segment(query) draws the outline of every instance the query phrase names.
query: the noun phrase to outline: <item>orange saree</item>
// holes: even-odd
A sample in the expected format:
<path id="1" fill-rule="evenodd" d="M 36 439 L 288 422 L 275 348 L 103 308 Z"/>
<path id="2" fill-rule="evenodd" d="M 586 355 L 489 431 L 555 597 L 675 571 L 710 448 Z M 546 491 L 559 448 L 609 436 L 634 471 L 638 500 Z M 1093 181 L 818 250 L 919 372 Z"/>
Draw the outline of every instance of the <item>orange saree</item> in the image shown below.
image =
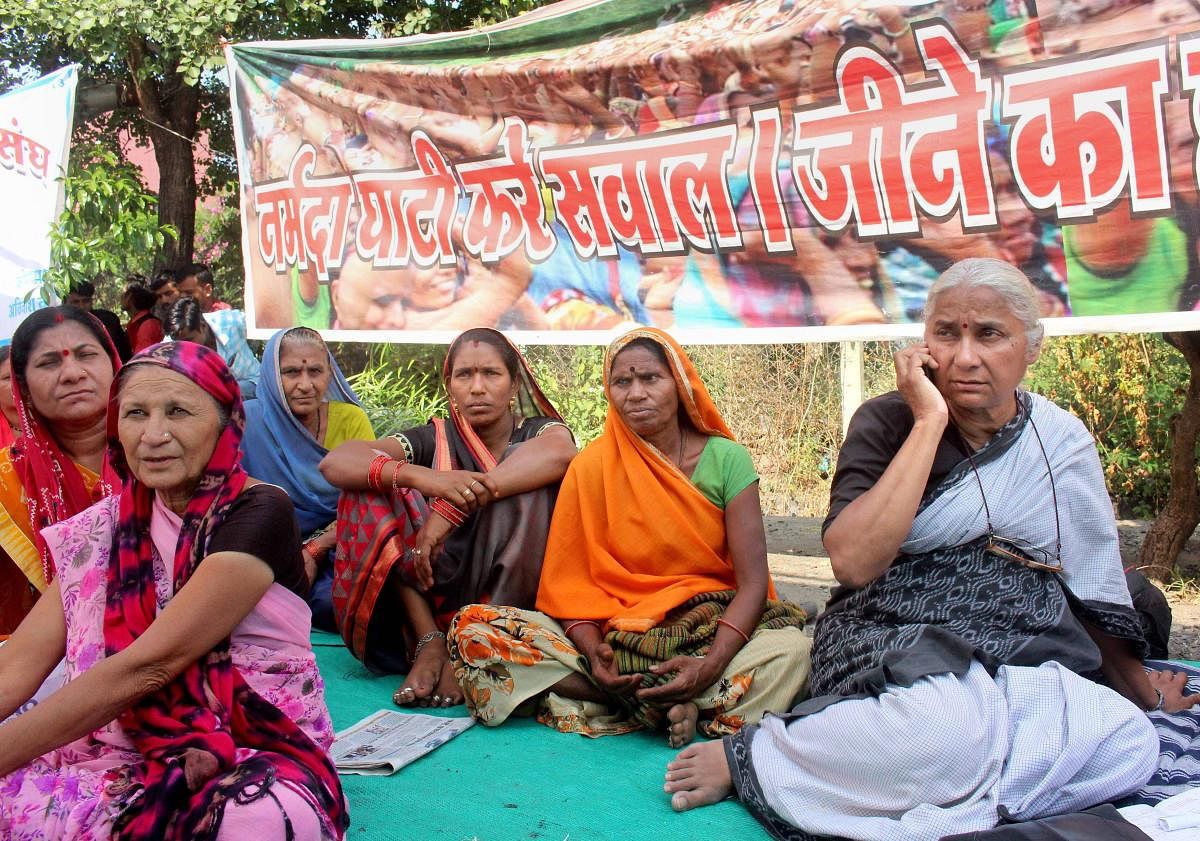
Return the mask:
<path id="1" fill-rule="evenodd" d="M 11 450 L 5 447 L 0 453 L 0 635 L 10 634 L 32 607 L 38 596 L 49 584 L 35 540 L 24 489 L 11 458 Z M 94 494 L 100 476 L 85 468 L 75 464 L 89 495 Z"/>
<path id="2" fill-rule="evenodd" d="M 667 613 L 698 594 L 735 589 L 737 584 L 726 541 L 725 512 L 711 501 L 663 454 L 628 428 L 611 404 L 602 435 L 575 458 L 564 479 L 552 519 L 537 600 L 537 609 L 553 617 L 606 621 L 605 630 L 645 632 L 662 622 Z M 666 353 L 680 399 L 695 429 L 706 435 L 733 438 L 687 355 L 669 335 L 651 327 L 630 332 L 609 347 L 604 361 L 605 393 L 613 357 L 632 340 L 645 337 L 660 345 Z M 768 597 L 776 598 L 773 584 Z"/>

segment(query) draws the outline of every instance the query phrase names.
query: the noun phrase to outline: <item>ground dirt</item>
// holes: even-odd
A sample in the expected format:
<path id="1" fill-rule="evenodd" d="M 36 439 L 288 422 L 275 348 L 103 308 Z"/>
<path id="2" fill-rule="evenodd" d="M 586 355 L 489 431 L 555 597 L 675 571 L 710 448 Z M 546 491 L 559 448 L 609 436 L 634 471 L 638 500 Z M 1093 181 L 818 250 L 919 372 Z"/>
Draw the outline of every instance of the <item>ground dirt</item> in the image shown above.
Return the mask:
<path id="1" fill-rule="evenodd" d="M 768 558 L 773 577 L 782 596 L 804 607 L 814 616 L 825 603 L 834 582 L 829 563 L 820 540 L 821 519 L 813 518 L 767 516 L 766 523 Z M 1169 654 L 1174 658 L 1200 660 L 1200 536 L 1193 536 L 1180 558 L 1177 567 L 1183 579 L 1194 579 L 1196 585 L 1168 589 L 1167 596 L 1172 608 L 1173 620 Z M 1136 553 L 1149 522 L 1119 519 L 1118 524 L 1123 560 L 1127 566 L 1136 562 Z"/>

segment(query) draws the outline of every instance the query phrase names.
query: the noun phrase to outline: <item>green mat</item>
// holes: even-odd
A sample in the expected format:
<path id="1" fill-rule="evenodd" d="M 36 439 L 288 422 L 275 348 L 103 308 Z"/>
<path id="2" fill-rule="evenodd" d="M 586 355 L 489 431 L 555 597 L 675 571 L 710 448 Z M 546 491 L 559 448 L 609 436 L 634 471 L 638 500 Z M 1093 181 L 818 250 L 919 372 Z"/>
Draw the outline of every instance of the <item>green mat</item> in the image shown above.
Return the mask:
<path id="1" fill-rule="evenodd" d="M 682 814 L 674 813 L 662 788 L 665 764 L 678 752 L 667 747 L 664 734 L 639 733 L 595 739 L 557 732 L 530 719 L 513 720 L 495 729 L 478 725 L 390 777 L 341 776 L 352 819 L 347 838 L 368 841 L 424 841 L 430 839 L 505 841 L 544 839 L 551 841 L 625 841 L 629 839 L 768 839 L 767 834 L 735 800 Z M 401 679 L 371 675 L 343 646 L 338 636 L 317 631 L 312 637 L 335 727 L 340 731 L 379 709 L 394 709 L 390 698 Z M 464 706 L 445 711 L 420 711 L 465 716 Z"/>

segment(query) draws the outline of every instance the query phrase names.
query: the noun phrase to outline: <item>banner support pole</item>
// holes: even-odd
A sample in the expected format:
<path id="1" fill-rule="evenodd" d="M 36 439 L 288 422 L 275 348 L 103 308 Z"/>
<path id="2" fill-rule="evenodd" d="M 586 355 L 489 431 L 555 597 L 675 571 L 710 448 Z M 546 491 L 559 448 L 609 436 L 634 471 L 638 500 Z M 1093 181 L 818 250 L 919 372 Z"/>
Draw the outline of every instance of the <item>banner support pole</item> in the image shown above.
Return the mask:
<path id="1" fill-rule="evenodd" d="M 852 415 L 863 402 L 864 387 L 864 343 L 860 341 L 844 341 L 839 343 L 842 420 L 842 433 L 844 438 Z"/>

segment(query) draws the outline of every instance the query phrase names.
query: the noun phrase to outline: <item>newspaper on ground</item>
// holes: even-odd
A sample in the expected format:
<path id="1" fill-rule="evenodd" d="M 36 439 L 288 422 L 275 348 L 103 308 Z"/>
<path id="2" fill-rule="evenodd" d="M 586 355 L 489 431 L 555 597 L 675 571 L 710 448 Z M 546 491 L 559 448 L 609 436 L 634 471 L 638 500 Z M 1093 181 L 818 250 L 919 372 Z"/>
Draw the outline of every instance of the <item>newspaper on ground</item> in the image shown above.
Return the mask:
<path id="1" fill-rule="evenodd" d="M 453 738 L 474 724 L 474 719 L 469 717 L 444 717 L 387 710 L 380 710 L 337 734 L 331 753 L 336 767 L 340 773 L 366 775 L 390 775 Z"/>

